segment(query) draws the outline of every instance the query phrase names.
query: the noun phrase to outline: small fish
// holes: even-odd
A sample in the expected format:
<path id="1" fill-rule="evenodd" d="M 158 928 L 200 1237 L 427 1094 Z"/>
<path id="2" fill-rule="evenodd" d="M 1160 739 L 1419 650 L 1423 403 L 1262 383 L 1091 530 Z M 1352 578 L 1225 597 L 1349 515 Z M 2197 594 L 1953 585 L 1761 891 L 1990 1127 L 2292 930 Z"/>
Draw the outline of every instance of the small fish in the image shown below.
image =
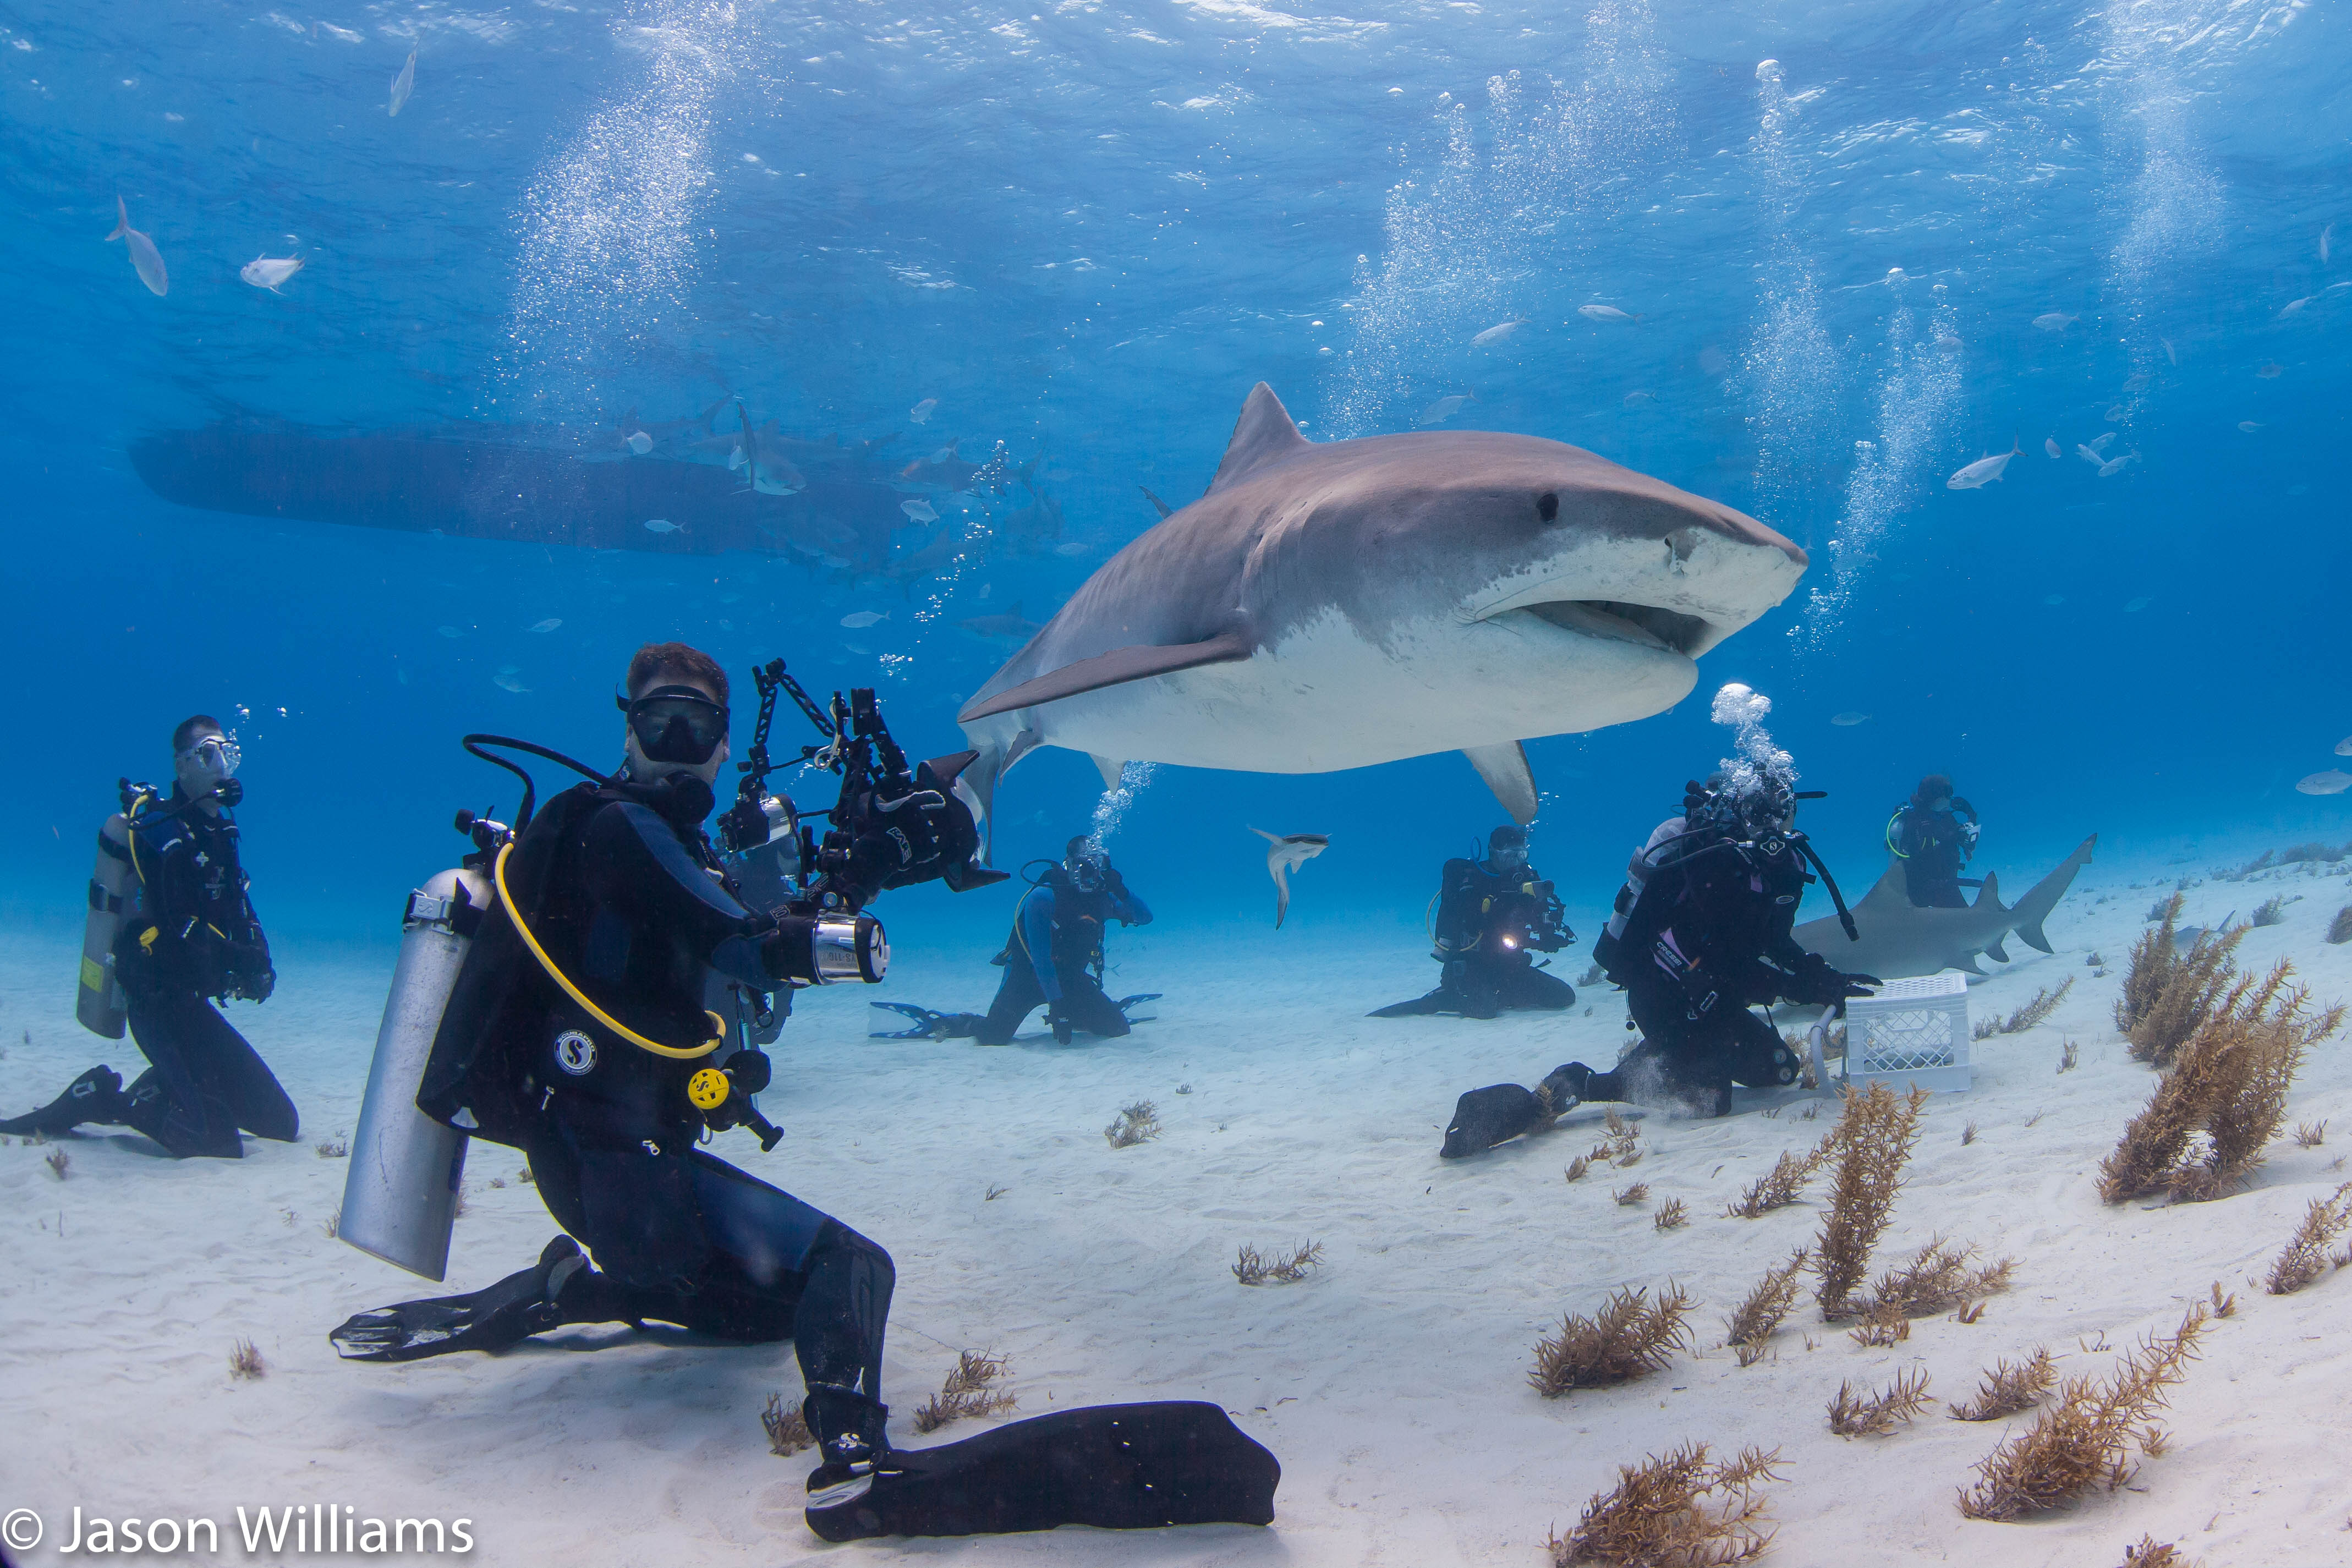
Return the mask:
<path id="1" fill-rule="evenodd" d="M 437 633 L 446 637 L 455 639 L 462 637 L 464 634 L 462 630 L 455 626 L 444 625 L 436 627 Z"/>
<path id="2" fill-rule="evenodd" d="M 1616 307 L 1601 304 L 1588 304 L 1579 307 L 1579 314 L 1594 321 L 1610 322 L 1627 321 L 1639 321 L 1640 315 L 1631 314 Z"/>
<path id="3" fill-rule="evenodd" d="M 2053 310 L 2037 316 L 2031 322 L 2036 329 L 2052 332 L 2060 332 L 2079 318 L 2075 315 Z"/>
<path id="4" fill-rule="evenodd" d="M 624 444 L 633 453 L 639 456 L 648 455 L 654 445 L 653 437 L 648 432 L 638 430 L 631 433 L 624 438 Z M 730 469 L 736 465 L 730 464 Z"/>
<path id="5" fill-rule="evenodd" d="M 493 684 L 508 691 L 517 694 L 528 694 L 530 689 L 522 684 L 516 673 L 503 671 L 493 677 Z"/>
<path id="6" fill-rule="evenodd" d="M 973 636 L 988 640 L 1010 643 L 1025 643 L 1042 628 L 1036 624 L 1026 621 L 1022 615 L 1022 601 L 1014 600 L 1007 613 L 967 618 L 959 622 L 960 627 Z"/>
<path id="7" fill-rule="evenodd" d="M 843 627 L 852 629 L 863 629 L 890 617 L 887 612 L 878 613 L 868 611 L 857 611 L 840 618 L 839 625 Z"/>
<path id="8" fill-rule="evenodd" d="M 1623 396 L 1622 404 L 1627 406 L 1638 406 L 1655 402 L 1656 398 L 1654 394 L 1645 389 L 1636 389 Z"/>
<path id="9" fill-rule="evenodd" d="M 908 410 L 908 419 L 919 426 L 926 424 L 938 405 L 939 400 L 935 397 L 926 397 Z"/>
<path id="10" fill-rule="evenodd" d="M 388 112 L 390 117 L 396 117 L 413 94 L 417 52 L 412 49 L 403 67 L 393 80 L 390 89 Z"/>
<path id="11" fill-rule="evenodd" d="M 900 502 L 900 509 L 905 515 L 918 522 L 929 522 L 937 521 L 939 514 L 928 501 L 920 499 L 912 499 Z"/>
<path id="12" fill-rule="evenodd" d="M 2315 295 L 2301 298 L 2292 300 L 2278 312 L 2278 319 L 2282 320 L 2296 315 L 2315 300 L 2320 296 Z"/>
<path id="13" fill-rule="evenodd" d="M 2044 448 L 2049 458 L 2053 459 L 2062 458 L 2063 454 L 2061 447 L 2054 437 L 2045 437 Z"/>
<path id="14" fill-rule="evenodd" d="M 2092 449 L 2100 454 L 2103 461 L 2107 448 L 2116 439 L 2116 432 L 2109 431 L 2103 434 L 2089 444 Z"/>
<path id="15" fill-rule="evenodd" d="M 2047 607 L 2057 607 L 2063 605 L 2066 601 L 2064 595 L 2053 594 L 2045 596 L 2043 603 Z"/>
<path id="16" fill-rule="evenodd" d="M 2335 754 L 2341 756 L 2352 757 L 2352 736 L 2348 736 L 2337 743 L 2334 750 Z"/>
<path id="17" fill-rule="evenodd" d="M 2284 366 L 2273 362 L 2266 363 L 2259 368 L 2255 374 L 2261 379 L 2274 379 L 2284 374 Z"/>
<path id="18" fill-rule="evenodd" d="M 1267 862 L 1269 872 L 1277 889 L 1277 930 L 1282 926 L 1290 900 L 1287 873 L 1323 852 L 1328 846 L 1328 836 L 1314 834 L 1278 836 L 1252 826 L 1251 831 L 1269 841 Z"/>
<path id="19" fill-rule="evenodd" d="M 2250 434 L 2255 433 L 2263 427 L 2262 424 L 2252 420 L 2242 420 L 2238 423 L 2237 427 L 2242 433 Z"/>
<path id="20" fill-rule="evenodd" d="M 543 634 L 549 633 L 560 627 L 563 623 L 561 618 L 550 617 L 534 624 L 529 629 L 531 633 Z"/>
<path id="21" fill-rule="evenodd" d="M 2333 226 L 2331 222 L 2324 227 L 2318 242 L 2318 253 L 2323 265 L 2329 264 L 2331 256 L 2331 241 Z"/>
<path id="22" fill-rule="evenodd" d="M 498 674 L 502 675 L 515 675 L 520 673 L 520 666 L 510 664 L 500 666 Z"/>
<path id="23" fill-rule="evenodd" d="M 2140 372 L 2131 376 L 2122 384 L 2122 390 L 2126 393 L 2136 393 L 2146 389 L 2151 383 L 2152 378 L 2147 372 Z"/>
<path id="24" fill-rule="evenodd" d="M 1092 546 L 1083 542 L 1073 541 L 1061 543 L 1055 547 L 1054 553 L 1058 556 L 1066 558 L 1075 558 L 1086 555 L 1091 552 Z"/>
<path id="25" fill-rule="evenodd" d="M 841 645 L 845 651 L 864 657 L 871 657 L 871 650 L 865 647 L 855 643 L 845 642 Z"/>
<path id="26" fill-rule="evenodd" d="M 2011 452 L 1983 457 L 1954 472 L 1948 479 L 1948 488 L 1955 490 L 1978 489 L 2001 479 L 2005 468 L 2013 457 L 2020 454 L 2022 449 L 2014 443 Z"/>
<path id="27" fill-rule="evenodd" d="M 2075 449 L 2077 456 L 2095 466 L 2103 466 L 2106 460 L 2103 453 L 2094 446 L 2084 444 L 2078 444 Z"/>
<path id="28" fill-rule="evenodd" d="M 2306 775 L 2294 785 L 2298 793 L 2314 795 L 2330 795 L 2342 793 L 2352 786 L 2352 773 L 2332 769 Z"/>
<path id="29" fill-rule="evenodd" d="M 1518 328 L 1526 324 L 1524 319 L 1504 321 L 1475 334 L 1470 344 L 1475 347 L 1483 347 L 1500 342 L 1513 335 Z"/>
<path id="30" fill-rule="evenodd" d="M 927 460 L 933 465 L 939 465 L 957 459 L 958 456 L 957 445 L 951 444 L 939 449 L 931 454 Z"/>
<path id="31" fill-rule="evenodd" d="M 2106 422 L 2111 424 L 2121 423 L 2126 413 L 2126 408 L 2120 404 L 2110 405 L 2104 416 Z"/>
<path id="32" fill-rule="evenodd" d="M 1853 727 L 1868 721 L 1874 715 L 1855 710 L 1849 710 L 1833 715 L 1830 721 L 1834 727 Z"/>
<path id="33" fill-rule="evenodd" d="M 2097 476 L 2101 478 L 2111 477 L 2137 459 L 2137 454 L 2127 454 L 2104 462 L 2098 468 Z"/>
<path id="34" fill-rule="evenodd" d="M 116 229 L 104 237 L 108 242 L 123 237 L 135 270 L 142 282 L 154 294 L 160 297 L 168 293 L 168 276 L 163 259 L 149 237 L 130 227 L 125 202 L 118 195 L 119 222 Z"/>
<path id="35" fill-rule="evenodd" d="M 2123 607 L 2124 613 L 2137 613 L 2148 607 L 2154 601 L 2152 596 L 2139 596 L 2127 601 Z"/>
<path id="36" fill-rule="evenodd" d="M 1468 402 L 1473 400 L 1472 395 L 1448 395 L 1437 400 L 1423 410 L 1415 423 L 1423 427 L 1442 423 L 1451 418 Z"/>
<path id="37" fill-rule="evenodd" d="M 245 265 L 240 270 L 240 278 L 249 285 L 275 291 L 304 266 L 303 258 L 270 258 L 263 257 Z"/>
<path id="38" fill-rule="evenodd" d="M 653 519 L 646 521 L 643 525 L 646 530 L 654 533 L 665 535 L 681 531 L 682 526 L 666 519 Z"/>
<path id="39" fill-rule="evenodd" d="M 2174 346 L 2170 340 L 2160 338 L 2159 342 L 2166 351 L 2168 363 L 2174 366 L 2178 366 L 2178 356 Z"/>

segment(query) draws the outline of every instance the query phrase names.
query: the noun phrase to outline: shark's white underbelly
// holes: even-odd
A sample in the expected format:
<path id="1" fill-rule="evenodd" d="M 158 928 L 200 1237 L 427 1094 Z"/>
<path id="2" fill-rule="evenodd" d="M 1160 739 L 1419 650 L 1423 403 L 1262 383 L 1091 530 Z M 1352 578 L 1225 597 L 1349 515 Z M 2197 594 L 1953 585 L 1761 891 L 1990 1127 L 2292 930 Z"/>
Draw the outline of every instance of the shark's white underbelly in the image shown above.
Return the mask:
<path id="1" fill-rule="evenodd" d="M 1519 613 L 1476 624 L 1450 619 L 1405 622 L 1375 645 L 1333 611 L 1249 659 L 1160 676 L 1068 698 L 991 722 L 1035 730 L 1038 742 L 1112 758 L 1247 771 L 1311 773 L 1370 765 L 1412 756 L 1602 727 L 1658 713 L 1690 692 L 1697 672 L 1690 660 L 1654 645 L 1575 635 Z"/>

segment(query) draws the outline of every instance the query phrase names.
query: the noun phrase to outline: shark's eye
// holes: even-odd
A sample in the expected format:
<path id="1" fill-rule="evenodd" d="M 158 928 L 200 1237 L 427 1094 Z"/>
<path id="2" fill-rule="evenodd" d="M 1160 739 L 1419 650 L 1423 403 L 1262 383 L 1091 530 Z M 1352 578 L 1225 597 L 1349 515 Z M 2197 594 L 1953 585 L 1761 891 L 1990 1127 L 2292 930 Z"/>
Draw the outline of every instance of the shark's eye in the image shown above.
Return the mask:
<path id="1" fill-rule="evenodd" d="M 1559 499 L 1554 492 L 1544 492 L 1537 498 L 1537 509 L 1540 520 L 1547 524 L 1555 523 L 1559 513 Z"/>

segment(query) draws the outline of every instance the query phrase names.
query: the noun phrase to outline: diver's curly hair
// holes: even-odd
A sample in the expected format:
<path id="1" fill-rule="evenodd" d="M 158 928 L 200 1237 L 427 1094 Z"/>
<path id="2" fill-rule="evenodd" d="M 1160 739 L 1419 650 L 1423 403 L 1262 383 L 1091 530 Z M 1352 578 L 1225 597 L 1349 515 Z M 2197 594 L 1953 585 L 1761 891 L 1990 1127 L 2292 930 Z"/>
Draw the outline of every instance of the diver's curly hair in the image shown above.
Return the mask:
<path id="1" fill-rule="evenodd" d="M 730 682 L 722 668 L 709 655 L 687 644 L 674 641 L 644 645 L 635 654 L 628 668 L 626 684 L 629 696 L 634 699 L 665 676 L 680 678 L 707 687 L 722 707 L 729 702 Z"/>

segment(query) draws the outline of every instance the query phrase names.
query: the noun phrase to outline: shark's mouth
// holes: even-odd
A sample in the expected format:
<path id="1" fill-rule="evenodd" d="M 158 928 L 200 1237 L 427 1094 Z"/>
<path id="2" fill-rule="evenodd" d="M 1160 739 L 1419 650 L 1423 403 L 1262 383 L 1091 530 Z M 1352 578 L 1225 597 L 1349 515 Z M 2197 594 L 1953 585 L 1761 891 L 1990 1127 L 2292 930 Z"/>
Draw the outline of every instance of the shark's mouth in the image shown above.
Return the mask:
<path id="1" fill-rule="evenodd" d="M 1699 616 L 1660 607 L 1611 600 L 1555 600 L 1519 605 L 1520 609 L 1562 629 L 1582 635 L 1643 645 L 1692 658 L 1719 642 L 1727 633 Z"/>

